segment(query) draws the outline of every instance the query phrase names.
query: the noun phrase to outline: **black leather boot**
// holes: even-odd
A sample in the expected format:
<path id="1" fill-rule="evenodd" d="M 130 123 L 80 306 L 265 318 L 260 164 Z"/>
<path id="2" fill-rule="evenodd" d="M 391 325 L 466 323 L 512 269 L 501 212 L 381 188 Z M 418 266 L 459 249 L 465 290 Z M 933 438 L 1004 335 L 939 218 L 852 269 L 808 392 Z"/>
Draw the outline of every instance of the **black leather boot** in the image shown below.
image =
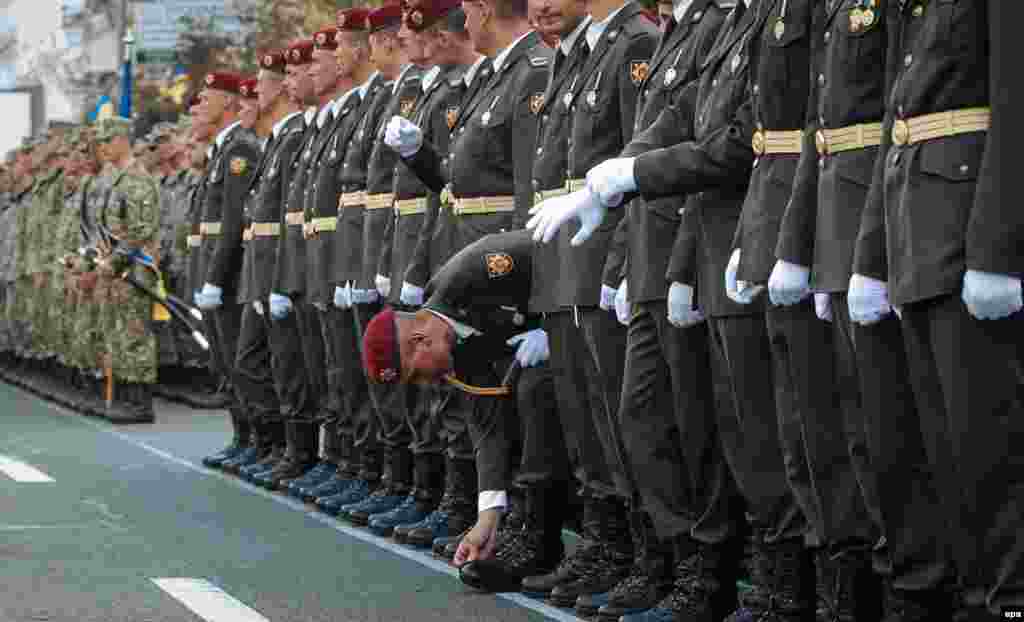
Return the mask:
<path id="1" fill-rule="evenodd" d="M 600 505 L 596 499 L 589 497 L 584 498 L 581 539 L 572 554 L 565 557 L 552 572 L 523 578 L 522 591 L 531 596 L 539 598 L 548 598 L 556 587 L 571 583 L 590 572 L 602 563 L 603 552 L 600 540 L 600 524 L 603 518 L 600 511 Z M 572 603 L 560 605 L 569 607 Z"/>
<path id="2" fill-rule="evenodd" d="M 106 414 L 107 420 L 113 423 L 152 423 L 155 419 L 152 395 L 149 385 L 137 383 L 122 383 L 115 400 L 107 409 Z"/>
<path id="3" fill-rule="evenodd" d="M 717 622 L 736 609 L 736 582 L 738 566 L 738 553 L 731 544 L 710 545 L 701 543 L 684 536 L 676 540 L 675 553 L 676 563 L 673 591 L 648 612 L 623 617 L 624 621 L 640 617 L 649 622 Z"/>
<path id="4" fill-rule="evenodd" d="M 826 617 L 822 619 L 819 614 L 817 622 L 875 622 L 882 617 L 882 599 L 881 582 L 872 570 L 871 550 L 869 546 L 849 546 L 831 555 L 819 555 L 817 562 L 819 569 L 825 565 L 825 575 L 831 579 L 831 586 L 827 587 L 825 598 L 827 605 Z"/>
<path id="5" fill-rule="evenodd" d="M 270 490 L 280 490 L 282 482 L 299 477 L 312 468 L 316 461 L 319 423 L 313 421 L 295 420 L 286 422 L 285 427 L 286 449 L 284 459 L 279 463 L 265 476 L 258 478 L 260 485 Z"/>
<path id="6" fill-rule="evenodd" d="M 471 562 L 460 568 L 460 579 L 467 585 L 481 590 L 497 592 L 518 591 L 524 578 L 548 573 L 556 567 L 563 556 L 564 548 L 561 538 L 561 528 L 568 488 L 565 482 L 546 483 L 526 486 L 526 511 L 523 526 L 520 531 L 499 539 L 498 547 L 493 558 Z"/>
<path id="7" fill-rule="evenodd" d="M 235 457 L 248 447 L 252 430 L 246 414 L 239 408 L 232 408 L 229 413 L 233 431 L 232 439 L 228 446 L 217 453 L 203 458 L 202 463 L 209 468 L 219 468 L 225 461 Z"/>
<path id="8" fill-rule="evenodd" d="M 439 507 L 445 485 L 446 474 L 444 456 L 437 454 L 420 454 L 414 456 L 413 489 L 412 493 L 416 499 L 415 514 L 419 515 L 416 520 L 397 524 L 392 527 L 391 535 L 396 542 L 406 543 L 409 532 L 413 529 L 422 525 L 425 520 Z"/>
<path id="9" fill-rule="evenodd" d="M 970 615 L 952 594 L 950 589 L 937 588 L 923 591 L 909 591 L 896 588 L 888 581 L 884 586 L 884 622 L 972 622 Z"/>
<path id="10" fill-rule="evenodd" d="M 596 616 L 599 622 L 618 622 L 620 617 L 645 611 L 653 607 L 673 590 L 672 570 L 674 557 L 672 543 L 658 538 L 649 516 L 641 510 L 637 509 L 630 513 L 630 529 L 635 553 L 633 562 L 628 575 L 613 587 L 603 599 L 600 594 L 590 598 L 582 597 L 577 600 L 576 615 L 590 617 Z"/>
<path id="11" fill-rule="evenodd" d="M 589 617 L 596 613 L 590 605 L 590 597 L 606 593 L 630 574 L 634 552 L 625 500 L 613 497 L 597 500 L 597 509 L 599 516 L 597 540 L 601 548 L 601 558 L 599 563 L 591 567 L 573 582 L 557 586 L 552 591 L 548 601 L 554 606 L 576 608 L 578 615 Z"/>
<path id="12" fill-rule="evenodd" d="M 237 473 L 244 479 L 250 482 L 255 475 L 271 471 L 284 457 L 286 447 L 285 432 L 285 425 L 283 421 L 273 421 L 264 423 L 261 430 L 262 436 L 261 441 L 270 447 L 260 460 L 241 467 Z"/>
<path id="13" fill-rule="evenodd" d="M 476 472 L 475 461 L 446 457 L 445 488 L 439 507 L 418 525 L 396 527 L 395 536 L 398 540 L 401 527 L 407 527 L 401 537 L 406 544 L 417 547 L 431 547 L 436 539 L 456 535 L 471 528 L 476 519 Z"/>

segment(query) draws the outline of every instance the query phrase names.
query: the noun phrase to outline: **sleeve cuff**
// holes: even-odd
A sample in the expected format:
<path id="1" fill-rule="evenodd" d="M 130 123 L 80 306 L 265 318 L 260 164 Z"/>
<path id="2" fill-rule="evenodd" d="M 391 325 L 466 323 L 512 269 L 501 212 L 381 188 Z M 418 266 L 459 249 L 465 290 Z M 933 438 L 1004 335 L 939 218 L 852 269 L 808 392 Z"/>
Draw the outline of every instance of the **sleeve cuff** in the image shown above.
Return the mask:
<path id="1" fill-rule="evenodd" d="M 483 512 L 492 509 L 504 509 L 508 507 L 507 493 L 503 490 L 492 490 L 488 491 L 481 491 L 478 495 L 478 512 Z"/>

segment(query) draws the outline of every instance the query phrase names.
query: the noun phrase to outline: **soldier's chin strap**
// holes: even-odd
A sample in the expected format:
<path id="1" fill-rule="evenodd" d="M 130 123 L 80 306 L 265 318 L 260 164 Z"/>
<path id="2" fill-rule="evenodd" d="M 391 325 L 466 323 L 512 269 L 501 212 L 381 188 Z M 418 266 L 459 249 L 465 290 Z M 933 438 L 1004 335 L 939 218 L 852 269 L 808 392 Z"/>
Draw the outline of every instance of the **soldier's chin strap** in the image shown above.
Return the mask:
<path id="1" fill-rule="evenodd" d="M 515 386 L 522 371 L 522 368 L 518 361 L 514 361 L 509 367 L 500 387 L 483 387 L 468 384 L 457 378 L 454 373 L 450 373 L 444 376 L 444 382 L 465 393 L 478 396 L 491 397 L 503 397 L 512 395 Z"/>

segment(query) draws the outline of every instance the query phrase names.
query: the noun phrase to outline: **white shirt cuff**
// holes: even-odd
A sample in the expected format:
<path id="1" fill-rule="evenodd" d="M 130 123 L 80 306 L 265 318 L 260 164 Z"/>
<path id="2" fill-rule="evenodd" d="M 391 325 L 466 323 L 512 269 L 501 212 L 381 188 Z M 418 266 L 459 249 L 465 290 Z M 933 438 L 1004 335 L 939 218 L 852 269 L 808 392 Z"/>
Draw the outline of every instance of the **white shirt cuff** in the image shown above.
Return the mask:
<path id="1" fill-rule="evenodd" d="M 503 490 L 494 490 L 490 491 L 481 491 L 478 495 L 478 511 L 481 512 L 492 509 L 504 509 L 508 507 L 507 493 Z"/>

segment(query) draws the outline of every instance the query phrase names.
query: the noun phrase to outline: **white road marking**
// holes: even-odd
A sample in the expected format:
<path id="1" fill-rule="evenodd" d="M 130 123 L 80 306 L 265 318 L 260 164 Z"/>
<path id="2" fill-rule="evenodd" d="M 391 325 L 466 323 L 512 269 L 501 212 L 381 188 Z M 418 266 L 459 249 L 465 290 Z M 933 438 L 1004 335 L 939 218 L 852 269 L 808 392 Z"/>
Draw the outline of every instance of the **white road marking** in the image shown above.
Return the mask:
<path id="1" fill-rule="evenodd" d="M 268 622 L 267 618 L 206 580 L 189 578 L 156 578 L 151 581 L 194 613 L 208 622 Z"/>
<path id="2" fill-rule="evenodd" d="M 55 481 L 45 473 L 29 465 L 22 462 L 6 456 L 0 455 L 0 472 L 2 472 L 15 481 L 22 483 L 46 483 Z"/>
<path id="3" fill-rule="evenodd" d="M 92 527 L 95 525 L 81 524 L 49 525 L 24 525 L 0 524 L 0 532 L 19 532 L 24 531 L 47 530 L 74 529 Z"/>
<path id="4" fill-rule="evenodd" d="M 309 509 L 303 502 L 287 496 L 276 494 L 221 472 L 211 470 L 174 455 L 120 432 L 112 425 L 90 419 L 60 406 L 46 402 L 52 410 L 96 429 L 203 476 L 216 478 L 221 481 L 292 509 L 336 531 L 452 577 L 458 580 L 459 574 L 458 569 L 429 555 L 378 537 L 369 532 L 342 524 L 336 519 L 318 511 Z M 519 593 L 499 593 L 495 596 L 540 614 L 557 622 L 581 622 L 577 616 Z"/>

